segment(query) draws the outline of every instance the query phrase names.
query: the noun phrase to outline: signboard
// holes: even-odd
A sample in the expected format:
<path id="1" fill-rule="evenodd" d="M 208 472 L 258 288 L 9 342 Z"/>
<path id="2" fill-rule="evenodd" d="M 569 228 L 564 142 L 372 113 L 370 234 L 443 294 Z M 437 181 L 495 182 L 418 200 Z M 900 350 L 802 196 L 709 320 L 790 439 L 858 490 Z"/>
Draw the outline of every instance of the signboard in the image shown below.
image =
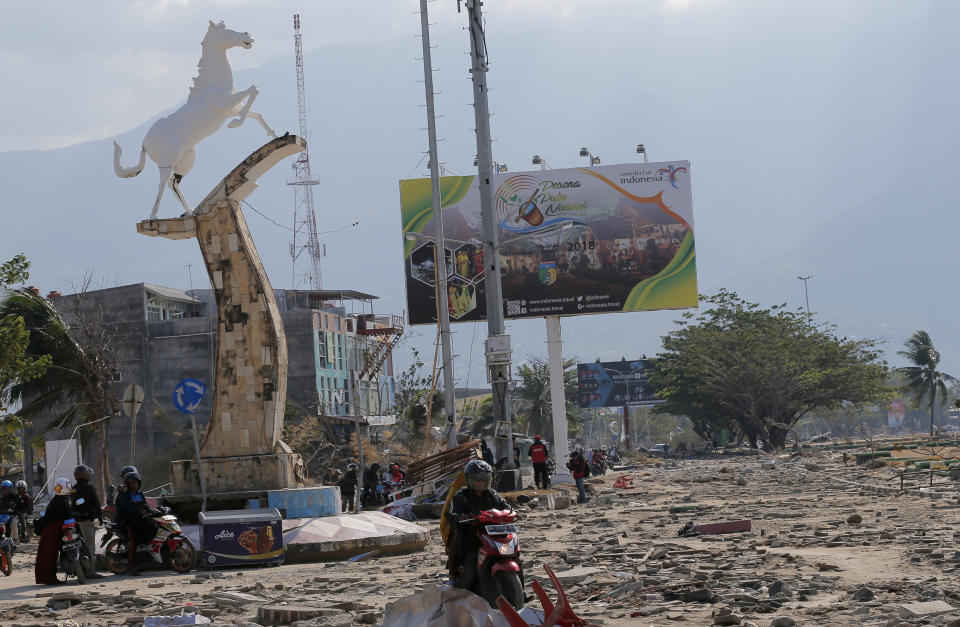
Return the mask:
<path id="1" fill-rule="evenodd" d="M 905 403 L 902 401 L 893 401 L 889 404 L 888 411 L 888 426 L 891 428 L 899 428 L 903 424 L 905 417 Z"/>
<path id="2" fill-rule="evenodd" d="M 191 414 L 195 413 L 206 391 L 205 385 L 199 380 L 190 378 L 186 378 L 178 383 L 174 388 L 173 399 L 175 407 L 180 411 L 187 414 Z"/>
<path id="3" fill-rule="evenodd" d="M 647 380 L 646 371 L 653 365 L 650 359 L 631 361 L 602 362 L 578 364 L 578 398 L 580 408 L 615 407 L 627 405 L 650 405 L 665 402 L 654 397 L 654 391 Z"/>
<path id="4" fill-rule="evenodd" d="M 504 316 L 514 318 L 687 308 L 697 306 L 697 295 L 692 204 L 689 161 L 665 162 L 494 174 L 495 209 L 498 232 Z M 435 227 L 429 178 L 400 181 L 400 190 L 408 310 L 411 324 L 431 324 L 436 322 L 436 265 L 444 260 L 449 278 L 445 300 L 452 322 L 475 321 L 486 318 L 483 250 L 479 190 L 475 176 L 440 177 L 446 249 L 439 255 L 433 242 Z"/>
<path id="5" fill-rule="evenodd" d="M 144 401 L 144 391 L 142 387 L 136 384 L 130 384 L 125 389 L 122 395 L 122 408 L 125 414 L 131 418 L 135 418 Z"/>

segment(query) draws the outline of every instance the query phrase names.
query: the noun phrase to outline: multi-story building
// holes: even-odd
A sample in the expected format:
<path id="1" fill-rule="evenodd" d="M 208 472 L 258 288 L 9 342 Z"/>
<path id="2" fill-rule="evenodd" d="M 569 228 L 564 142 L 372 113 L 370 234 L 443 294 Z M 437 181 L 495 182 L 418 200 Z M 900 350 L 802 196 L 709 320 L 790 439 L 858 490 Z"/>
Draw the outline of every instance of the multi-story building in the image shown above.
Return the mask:
<path id="1" fill-rule="evenodd" d="M 212 385 L 216 347 L 217 311 L 210 304 L 210 290 L 187 291 L 144 283 L 67 295 L 51 292 L 47 297 L 66 317 L 81 315 L 110 332 L 110 339 L 115 343 L 118 369 L 115 383 L 118 394 L 131 382 L 144 387 L 145 402 L 137 417 L 136 444 L 139 458 L 168 451 L 182 439 L 170 425 L 182 427 L 189 419 L 175 408 L 173 397 L 175 385 L 187 377 Z M 356 417 L 391 414 L 394 403 L 392 345 L 402 328 L 402 316 L 393 315 L 377 316 L 373 311 L 375 296 L 353 291 L 311 291 L 275 290 L 287 339 L 288 357 L 287 402 L 304 414 L 340 417 L 343 425 L 354 424 Z M 127 464 L 132 429 L 130 420 L 121 416 L 110 421 L 110 466 Z M 210 404 L 205 398 L 194 414 L 201 431 L 209 418 Z M 93 460 L 93 449 L 85 457 Z M 88 446 L 96 447 L 93 438 Z"/>

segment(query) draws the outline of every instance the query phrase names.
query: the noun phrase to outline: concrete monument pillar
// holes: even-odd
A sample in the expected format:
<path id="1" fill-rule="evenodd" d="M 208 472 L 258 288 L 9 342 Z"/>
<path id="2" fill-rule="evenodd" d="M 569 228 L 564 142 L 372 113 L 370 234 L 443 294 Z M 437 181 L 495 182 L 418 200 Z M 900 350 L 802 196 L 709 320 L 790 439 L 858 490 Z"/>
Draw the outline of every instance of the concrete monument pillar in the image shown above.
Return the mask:
<path id="1" fill-rule="evenodd" d="M 140 234 L 171 239 L 197 238 L 214 291 L 218 320 L 215 379 L 212 383 L 212 409 L 201 449 L 202 465 L 208 494 L 254 492 L 302 486 L 305 478 L 303 459 L 281 441 L 287 383 L 287 344 L 277 301 L 252 239 L 240 204 L 256 187 L 256 179 L 286 157 L 304 150 L 304 140 L 287 134 L 260 147 L 225 177 L 191 214 L 171 219 L 148 219 L 137 224 Z M 172 479 L 177 496 L 201 493 L 196 460 L 172 461 Z"/>

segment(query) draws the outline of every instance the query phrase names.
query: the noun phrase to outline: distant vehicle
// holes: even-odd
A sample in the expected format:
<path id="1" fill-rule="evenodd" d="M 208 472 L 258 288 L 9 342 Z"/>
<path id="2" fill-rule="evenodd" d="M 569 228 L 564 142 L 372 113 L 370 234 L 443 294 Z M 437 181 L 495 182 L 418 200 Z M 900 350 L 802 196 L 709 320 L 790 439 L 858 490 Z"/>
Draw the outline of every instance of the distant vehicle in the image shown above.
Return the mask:
<path id="1" fill-rule="evenodd" d="M 669 455 L 669 448 L 670 448 L 668 444 L 656 444 L 651 447 L 650 452 L 653 455 L 658 455 L 665 456 Z"/>

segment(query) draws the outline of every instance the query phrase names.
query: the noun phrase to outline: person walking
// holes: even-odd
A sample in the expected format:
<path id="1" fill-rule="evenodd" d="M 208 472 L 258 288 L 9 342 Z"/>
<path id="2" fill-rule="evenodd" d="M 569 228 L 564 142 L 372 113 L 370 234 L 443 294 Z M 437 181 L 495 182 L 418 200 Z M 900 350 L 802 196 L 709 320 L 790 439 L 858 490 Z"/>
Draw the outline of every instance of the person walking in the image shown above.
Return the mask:
<path id="1" fill-rule="evenodd" d="M 578 504 L 584 504 L 587 500 L 584 484 L 584 479 L 587 469 L 587 463 L 580 450 L 575 450 L 571 455 L 569 461 L 566 466 L 571 472 L 576 484 L 578 491 Z"/>
<path id="2" fill-rule="evenodd" d="M 549 489 L 549 475 L 547 467 L 547 461 L 549 457 L 549 452 L 547 446 L 543 443 L 541 435 L 535 435 L 534 441 L 529 450 L 528 455 L 531 459 L 532 464 L 534 471 L 534 477 L 537 488 L 542 489 Z"/>
<path id="3" fill-rule="evenodd" d="M 358 466 L 354 463 L 349 463 L 347 467 L 347 471 L 340 480 L 339 484 L 342 500 L 342 512 L 353 512 L 355 508 L 355 498 L 358 478 L 357 475 Z"/>
<path id="4" fill-rule="evenodd" d="M 481 458 L 492 467 L 495 463 L 494 456 L 492 450 L 488 446 L 485 440 L 481 439 Z"/>

